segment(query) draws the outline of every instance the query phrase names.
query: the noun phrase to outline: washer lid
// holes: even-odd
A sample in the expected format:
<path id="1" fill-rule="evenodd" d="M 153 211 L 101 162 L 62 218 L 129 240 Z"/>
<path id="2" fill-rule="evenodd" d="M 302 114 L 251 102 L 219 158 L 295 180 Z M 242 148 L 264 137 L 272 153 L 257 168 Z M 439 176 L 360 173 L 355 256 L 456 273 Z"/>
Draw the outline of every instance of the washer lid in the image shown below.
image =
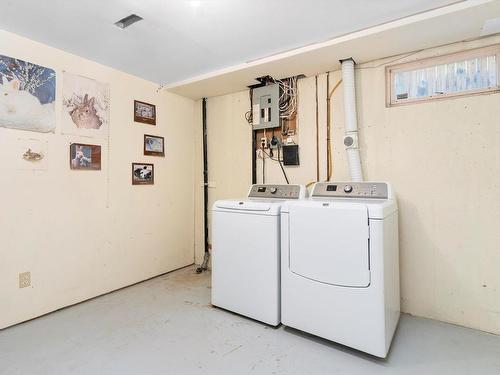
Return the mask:
<path id="1" fill-rule="evenodd" d="M 275 215 L 279 215 L 281 203 L 272 202 L 249 200 L 221 200 L 215 202 L 213 206 L 213 211 L 239 212 L 260 214 Z"/>
<path id="2" fill-rule="evenodd" d="M 322 283 L 346 287 L 366 287 L 370 285 L 369 241 L 368 208 L 362 204 L 352 204 L 337 202 L 333 204 L 321 202 L 310 201 L 303 204 L 289 205 L 289 226 L 288 230 L 289 240 L 289 267 L 291 271 L 301 276 Z"/>

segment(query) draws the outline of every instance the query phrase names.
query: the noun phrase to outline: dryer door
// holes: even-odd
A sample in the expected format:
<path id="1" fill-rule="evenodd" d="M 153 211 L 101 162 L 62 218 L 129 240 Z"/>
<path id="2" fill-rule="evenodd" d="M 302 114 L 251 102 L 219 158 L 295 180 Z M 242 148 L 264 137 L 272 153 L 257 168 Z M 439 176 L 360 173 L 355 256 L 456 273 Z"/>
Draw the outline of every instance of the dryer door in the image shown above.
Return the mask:
<path id="1" fill-rule="evenodd" d="M 364 204 L 335 202 L 326 203 L 322 202 L 305 202 L 290 207 L 289 220 L 289 266 L 291 271 L 304 277 L 320 282 L 339 286 L 352 287 L 368 287 L 370 282 L 368 209 Z"/>

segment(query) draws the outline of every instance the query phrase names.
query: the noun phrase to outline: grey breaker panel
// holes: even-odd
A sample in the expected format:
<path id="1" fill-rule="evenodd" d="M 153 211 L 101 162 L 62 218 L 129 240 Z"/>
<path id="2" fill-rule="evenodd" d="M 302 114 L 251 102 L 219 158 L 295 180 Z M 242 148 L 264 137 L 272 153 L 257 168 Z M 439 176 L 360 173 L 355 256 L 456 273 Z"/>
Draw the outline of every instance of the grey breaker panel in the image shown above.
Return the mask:
<path id="1" fill-rule="evenodd" d="M 280 91 L 278 83 L 255 88 L 252 91 L 253 98 L 252 99 L 253 106 L 252 111 L 252 120 L 253 130 L 280 127 L 279 98 Z"/>
<path id="2" fill-rule="evenodd" d="M 300 185 L 275 185 L 268 184 L 264 185 L 253 185 L 248 195 L 249 198 L 261 198 L 284 199 L 299 199 L 301 191 Z"/>
<path id="3" fill-rule="evenodd" d="M 324 183 L 316 183 L 311 196 L 314 197 L 332 197 L 355 198 L 367 198 L 388 199 L 388 188 L 386 183 L 374 182 L 326 182 Z"/>

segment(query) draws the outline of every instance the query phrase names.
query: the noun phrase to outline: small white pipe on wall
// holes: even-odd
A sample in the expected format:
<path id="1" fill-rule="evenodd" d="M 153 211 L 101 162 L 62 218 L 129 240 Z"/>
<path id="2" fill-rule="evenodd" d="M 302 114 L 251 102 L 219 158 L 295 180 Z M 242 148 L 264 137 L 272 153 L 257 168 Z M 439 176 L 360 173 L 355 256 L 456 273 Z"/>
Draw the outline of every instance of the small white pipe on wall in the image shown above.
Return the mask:
<path id="1" fill-rule="evenodd" d="M 357 115 L 355 89 L 355 81 L 354 60 L 351 58 L 341 61 L 344 98 L 345 128 L 344 144 L 346 148 L 351 180 L 357 182 L 363 181 L 363 177 L 358 142 L 358 136 Z"/>

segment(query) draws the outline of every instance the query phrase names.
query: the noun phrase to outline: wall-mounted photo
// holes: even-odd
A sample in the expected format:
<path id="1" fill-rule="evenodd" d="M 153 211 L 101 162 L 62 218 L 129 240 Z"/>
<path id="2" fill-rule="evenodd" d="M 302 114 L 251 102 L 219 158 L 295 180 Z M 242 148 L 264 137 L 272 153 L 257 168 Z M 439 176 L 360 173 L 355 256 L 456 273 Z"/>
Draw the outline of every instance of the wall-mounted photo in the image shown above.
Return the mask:
<path id="1" fill-rule="evenodd" d="M 56 74 L 54 70 L 22 60 L 6 56 L 0 55 L 0 127 L 39 132 L 54 132 L 55 128 L 55 102 Z"/>
<path id="2" fill-rule="evenodd" d="M 108 136 L 110 101 L 110 93 L 109 84 L 99 82 L 93 79 L 82 76 L 64 72 L 63 78 L 62 123 L 62 130 L 64 134 L 67 134 L 97 138 L 105 138 Z"/>
<path id="3" fill-rule="evenodd" d="M 144 155 L 155 156 L 163 156 L 165 155 L 164 150 L 164 137 L 155 136 L 151 135 L 144 135 Z"/>
<path id="4" fill-rule="evenodd" d="M 135 100 L 134 103 L 134 121 L 152 125 L 156 125 L 156 109 L 155 105 Z"/>
<path id="5" fill-rule="evenodd" d="M 154 185 L 154 165 L 146 163 L 132 163 L 132 185 Z"/>
<path id="6" fill-rule="evenodd" d="M 70 144 L 70 168 L 78 170 L 101 170 L 101 146 L 97 145 L 82 144 L 76 143 Z"/>

